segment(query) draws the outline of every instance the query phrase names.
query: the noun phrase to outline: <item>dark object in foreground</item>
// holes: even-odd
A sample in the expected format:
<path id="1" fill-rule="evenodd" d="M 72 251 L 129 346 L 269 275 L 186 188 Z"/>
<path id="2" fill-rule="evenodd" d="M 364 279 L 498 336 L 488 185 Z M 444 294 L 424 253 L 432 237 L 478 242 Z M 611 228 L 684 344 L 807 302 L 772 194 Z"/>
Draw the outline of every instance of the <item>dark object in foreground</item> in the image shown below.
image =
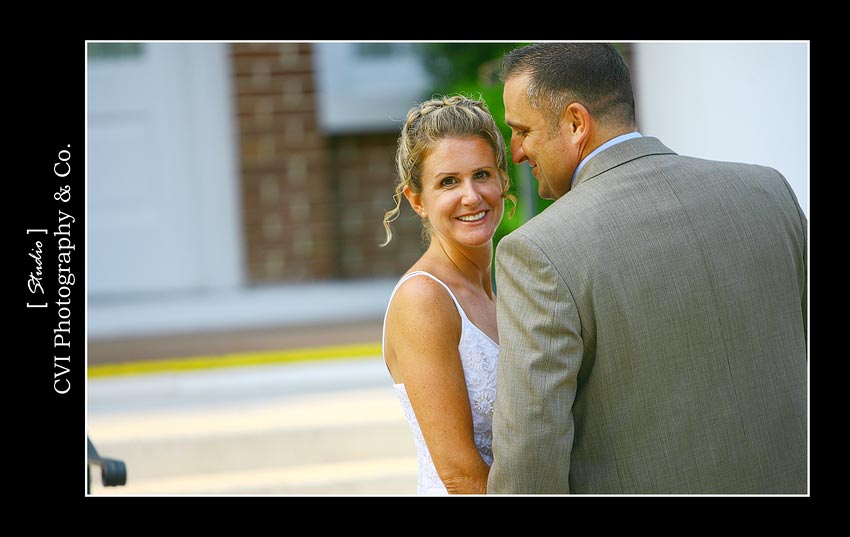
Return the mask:
<path id="1" fill-rule="evenodd" d="M 122 461 L 100 456 L 89 438 L 87 436 L 88 448 L 88 452 L 87 456 L 88 460 L 88 472 L 87 493 L 91 494 L 91 465 L 93 464 L 101 467 L 102 486 L 122 486 L 126 484 L 126 464 Z"/>

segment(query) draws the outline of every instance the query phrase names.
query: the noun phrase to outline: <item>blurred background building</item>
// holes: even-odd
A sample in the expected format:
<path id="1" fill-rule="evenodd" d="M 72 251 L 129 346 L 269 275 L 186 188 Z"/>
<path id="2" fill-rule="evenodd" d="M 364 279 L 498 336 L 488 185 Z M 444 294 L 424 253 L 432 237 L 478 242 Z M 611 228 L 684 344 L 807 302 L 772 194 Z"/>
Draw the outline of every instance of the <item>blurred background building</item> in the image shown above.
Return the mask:
<path id="1" fill-rule="evenodd" d="M 90 339 L 203 328 L 204 314 L 174 307 L 175 318 L 131 308 L 183 299 L 189 301 L 223 293 L 232 298 L 244 291 L 318 284 L 341 303 L 311 304 L 316 311 L 348 311 L 343 302 L 360 302 L 351 315 L 381 316 L 391 283 L 420 255 L 419 226 L 406 204 L 395 225 L 396 238 L 383 249 L 383 213 L 393 206 L 395 141 L 408 108 L 437 90 L 416 43 L 266 42 L 222 43 L 88 43 L 88 326 Z M 804 42 L 684 42 L 619 43 L 631 65 L 635 82 L 639 128 L 682 154 L 773 165 L 786 175 L 808 213 L 808 45 Z M 249 325 L 264 324 L 260 315 L 235 306 L 221 315 L 250 317 Z M 520 190 L 520 199 L 534 194 L 536 188 Z M 263 310 L 268 326 L 279 321 Z M 451 47 L 476 47 L 476 43 L 453 43 Z M 279 322 L 298 321 L 299 315 L 291 314 Z M 279 309 L 298 309 L 299 302 Z"/>

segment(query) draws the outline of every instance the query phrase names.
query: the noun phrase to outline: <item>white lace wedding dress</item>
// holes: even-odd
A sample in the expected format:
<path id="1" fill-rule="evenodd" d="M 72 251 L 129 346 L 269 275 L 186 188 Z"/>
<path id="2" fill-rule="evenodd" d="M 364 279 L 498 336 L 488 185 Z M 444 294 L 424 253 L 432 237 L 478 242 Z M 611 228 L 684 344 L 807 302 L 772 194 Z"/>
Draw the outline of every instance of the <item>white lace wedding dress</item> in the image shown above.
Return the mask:
<path id="1" fill-rule="evenodd" d="M 389 300 L 387 310 L 396 291 L 407 279 L 419 275 L 429 277 L 443 286 L 451 296 L 456 305 L 462 321 L 462 330 L 458 348 L 465 376 L 472 414 L 475 444 L 483 459 L 488 465 L 492 464 L 492 419 L 495 396 L 496 372 L 499 348 L 495 342 L 469 320 L 457 299 L 448 286 L 430 273 L 417 271 L 405 275 L 396 285 Z M 394 392 L 399 399 L 413 436 L 418 455 L 419 475 L 417 490 L 419 494 L 447 494 L 447 490 L 438 476 L 405 388 L 404 384 L 393 384 Z M 386 312 L 383 332 L 386 332 Z"/>

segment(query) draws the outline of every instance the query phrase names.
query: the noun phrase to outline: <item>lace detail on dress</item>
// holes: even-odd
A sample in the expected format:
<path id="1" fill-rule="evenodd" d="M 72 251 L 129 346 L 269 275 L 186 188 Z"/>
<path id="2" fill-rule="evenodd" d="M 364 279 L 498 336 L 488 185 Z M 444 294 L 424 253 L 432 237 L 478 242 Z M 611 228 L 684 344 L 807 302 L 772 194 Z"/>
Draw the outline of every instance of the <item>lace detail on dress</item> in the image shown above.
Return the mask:
<path id="1" fill-rule="evenodd" d="M 413 272 L 402 278 L 391 293 L 390 302 L 399 286 L 410 277 L 417 275 L 424 275 L 433 279 L 442 285 L 450 294 L 458 309 L 462 322 L 461 336 L 458 347 L 469 395 L 472 414 L 474 441 L 482 458 L 488 465 L 492 465 L 492 420 L 495 397 L 496 374 L 499 346 L 468 319 L 459 302 L 446 284 L 427 272 Z M 446 494 L 447 490 L 438 476 L 405 388 L 404 384 L 393 384 L 394 392 L 399 399 L 404 413 L 411 429 L 418 456 L 419 470 L 418 494 Z M 383 325 L 385 332 L 386 314 Z"/>

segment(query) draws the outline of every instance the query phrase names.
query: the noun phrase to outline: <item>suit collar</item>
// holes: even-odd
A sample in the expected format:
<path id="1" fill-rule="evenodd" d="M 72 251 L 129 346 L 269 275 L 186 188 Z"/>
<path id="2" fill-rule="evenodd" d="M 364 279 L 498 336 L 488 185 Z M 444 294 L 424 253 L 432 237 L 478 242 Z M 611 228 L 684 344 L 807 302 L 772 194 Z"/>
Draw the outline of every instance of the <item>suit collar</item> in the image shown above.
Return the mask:
<path id="1" fill-rule="evenodd" d="M 576 190 L 582 183 L 625 163 L 635 159 L 650 155 L 667 154 L 676 154 L 654 137 L 647 136 L 627 140 L 617 144 L 603 151 L 587 161 L 576 178 L 572 190 Z"/>

